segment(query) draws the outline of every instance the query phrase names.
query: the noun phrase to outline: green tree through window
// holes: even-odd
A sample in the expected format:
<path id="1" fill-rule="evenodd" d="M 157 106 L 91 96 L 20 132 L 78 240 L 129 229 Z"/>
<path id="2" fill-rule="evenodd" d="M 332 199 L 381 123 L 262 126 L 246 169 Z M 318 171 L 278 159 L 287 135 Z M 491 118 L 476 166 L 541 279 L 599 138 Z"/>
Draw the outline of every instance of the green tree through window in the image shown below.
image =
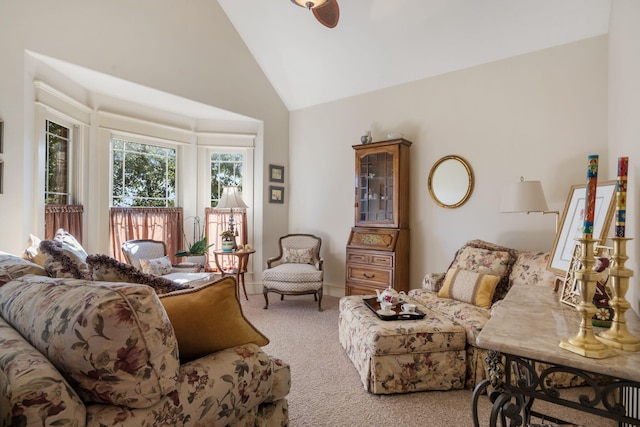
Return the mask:
<path id="1" fill-rule="evenodd" d="M 69 204 L 71 196 L 69 186 L 69 169 L 68 165 L 69 161 L 71 132 L 69 128 L 48 120 L 46 122 L 46 169 L 45 192 L 45 204 Z"/>
<path id="2" fill-rule="evenodd" d="M 176 201 L 176 149 L 157 146 L 118 139 L 112 139 L 112 164 L 113 168 L 112 183 L 112 200 L 113 206 L 124 207 L 175 207 Z"/>
<path id="3" fill-rule="evenodd" d="M 238 187 L 239 192 L 242 193 L 243 175 L 242 176 L 244 155 L 237 153 L 221 153 L 217 152 L 211 154 L 210 162 L 211 168 L 211 206 L 216 208 L 224 187 L 229 186 L 234 186 Z"/>

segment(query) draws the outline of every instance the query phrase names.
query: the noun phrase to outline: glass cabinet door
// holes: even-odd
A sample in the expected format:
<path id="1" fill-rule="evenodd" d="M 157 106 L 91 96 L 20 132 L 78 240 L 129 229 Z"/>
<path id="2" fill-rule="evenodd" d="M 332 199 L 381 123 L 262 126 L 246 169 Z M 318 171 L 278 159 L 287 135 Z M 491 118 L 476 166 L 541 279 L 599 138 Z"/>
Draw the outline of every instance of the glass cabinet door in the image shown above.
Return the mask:
<path id="1" fill-rule="evenodd" d="M 358 223 L 394 223 L 394 175 L 393 171 L 394 159 L 394 154 L 391 152 L 376 152 L 364 155 L 359 159 L 358 194 Z"/>

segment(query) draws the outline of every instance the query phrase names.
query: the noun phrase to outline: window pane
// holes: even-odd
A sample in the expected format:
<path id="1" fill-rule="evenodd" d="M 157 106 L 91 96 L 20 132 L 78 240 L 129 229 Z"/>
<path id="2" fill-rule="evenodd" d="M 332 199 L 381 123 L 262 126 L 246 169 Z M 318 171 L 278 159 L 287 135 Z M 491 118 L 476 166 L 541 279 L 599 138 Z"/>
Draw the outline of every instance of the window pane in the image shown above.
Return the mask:
<path id="1" fill-rule="evenodd" d="M 112 180 L 113 191 L 112 196 L 114 206 L 132 206 L 171 207 L 175 206 L 176 154 L 176 149 L 144 144 L 123 140 L 113 139 L 112 144 L 113 173 Z"/>
<path id="2" fill-rule="evenodd" d="M 212 153 L 210 158 L 211 170 L 211 206 L 216 207 L 224 187 L 229 186 L 237 186 L 242 194 L 242 184 L 243 178 L 242 174 L 244 158 L 244 155 L 240 153 Z"/>
<path id="3" fill-rule="evenodd" d="M 46 155 L 45 163 L 46 167 L 45 190 L 45 203 L 50 204 L 70 204 L 69 175 L 70 129 L 50 121 L 46 121 L 46 145 L 45 149 Z"/>

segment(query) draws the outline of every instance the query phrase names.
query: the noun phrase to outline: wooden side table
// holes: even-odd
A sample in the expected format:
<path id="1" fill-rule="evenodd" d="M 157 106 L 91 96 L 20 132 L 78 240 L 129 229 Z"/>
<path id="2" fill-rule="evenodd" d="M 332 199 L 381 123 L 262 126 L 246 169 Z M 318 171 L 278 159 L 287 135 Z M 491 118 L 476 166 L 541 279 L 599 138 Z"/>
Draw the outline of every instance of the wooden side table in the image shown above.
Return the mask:
<path id="1" fill-rule="evenodd" d="M 221 250 L 213 250 L 215 263 L 222 277 L 235 274 L 238 286 L 237 291 L 238 296 L 240 295 L 239 288 L 241 284 L 247 301 L 248 299 L 245 284 L 244 274 L 247 272 L 249 258 L 251 254 L 255 253 L 255 250 L 251 249 L 250 250 L 244 249 L 229 252 L 225 252 Z M 237 258 L 235 268 L 226 270 L 224 269 L 221 261 L 223 256 L 231 256 Z"/>

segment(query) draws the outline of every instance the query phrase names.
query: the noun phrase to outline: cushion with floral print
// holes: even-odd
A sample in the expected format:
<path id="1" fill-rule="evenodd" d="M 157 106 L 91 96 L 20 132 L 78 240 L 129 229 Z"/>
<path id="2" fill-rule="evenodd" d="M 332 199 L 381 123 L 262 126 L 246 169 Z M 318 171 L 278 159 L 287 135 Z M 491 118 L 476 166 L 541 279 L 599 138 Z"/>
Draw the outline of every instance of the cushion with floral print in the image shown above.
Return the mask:
<path id="1" fill-rule="evenodd" d="M 24 251 L 23 258 L 35 263 L 43 267 L 45 258 L 44 254 L 40 252 L 39 246 L 41 241 L 41 239 L 34 235 L 30 233 L 27 243 L 27 247 Z"/>
<path id="2" fill-rule="evenodd" d="M 106 255 L 89 255 L 86 262 L 89 266 L 91 280 L 98 281 L 135 283 L 151 286 L 159 295 L 179 290 L 189 289 L 190 285 L 180 284 L 168 279 L 158 276 L 142 272 L 133 266 L 128 264 L 122 263 Z"/>
<path id="3" fill-rule="evenodd" d="M 163 275 L 168 274 L 172 272 L 172 265 L 169 257 L 167 256 L 153 259 L 140 259 L 140 263 L 141 269 L 143 273 L 155 275 Z"/>
<path id="4" fill-rule="evenodd" d="M 161 397 L 175 390 L 179 367 L 178 346 L 171 324 L 153 289 L 147 286 L 123 283 L 99 283 L 76 279 L 25 276 L 0 287 L 0 309 L 3 318 L 37 349 L 44 354 L 69 382 L 84 401 L 125 406 L 131 408 L 147 408 L 160 401 Z"/>
<path id="5" fill-rule="evenodd" d="M 315 258 L 314 253 L 312 248 L 302 248 L 298 249 L 294 248 L 284 248 L 283 253 L 283 257 L 282 262 L 285 263 L 314 264 L 315 262 Z"/>
<path id="6" fill-rule="evenodd" d="M 476 239 L 468 242 L 456 252 L 454 259 L 449 267 L 447 271 L 452 268 L 461 268 L 470 271 L 481 272 L 498 276 L 500 279 L 497 285 L 493 298 L 493 302 L 504 297 L 509 288 L 509 276 L 518 251 L 491 243 Z M 438 289 L 441 287 L 444 280 L 444 275 L 436 284 Z"/>
<path id="7" fill-rule="evenodd" d="M 24 275 L 33 274 L 43 276 L 47 276 L 47 272 L 40 266 L 30 261 L 9 253 L 4 252 L 0 252 L 0 271 L 3 277 L 11 279 L 16 279 Z"/>
<path id="8" fill-rule="evenodd" d="M 73 278 L 82 279 L 89 278 L 89 271 L 86 263 L 72 253 L 65 250 L 62 243 L 54 240 L 42 240 L 40 243 L 40 250 L 45 256 L 43 267 L 49 276 L 59 278 Z"/>
<path id="9" fill-rule="evenodd" d="M 53 240 L 57 242 L 61 244 L 60 245 L 71 257 L 76 259 L 77 261 L 84 262 L 87 256 L 87 253 L 80 243 L 77 240 L 74 236 L 63 229 L 58 229 L 53 239 Z"/>
<path id="10" fill-rule="evenodd" d="M 86 416 L 85 405 L 74 390 L 47 358 L 30 344 L 10 325 L 0 316 L 0 364 L 2 371 L 0 378 L 0 390 L 2 390 L 2 402 L 0 414 L 0 425 L 5 426 L 86 426 Z"/>

